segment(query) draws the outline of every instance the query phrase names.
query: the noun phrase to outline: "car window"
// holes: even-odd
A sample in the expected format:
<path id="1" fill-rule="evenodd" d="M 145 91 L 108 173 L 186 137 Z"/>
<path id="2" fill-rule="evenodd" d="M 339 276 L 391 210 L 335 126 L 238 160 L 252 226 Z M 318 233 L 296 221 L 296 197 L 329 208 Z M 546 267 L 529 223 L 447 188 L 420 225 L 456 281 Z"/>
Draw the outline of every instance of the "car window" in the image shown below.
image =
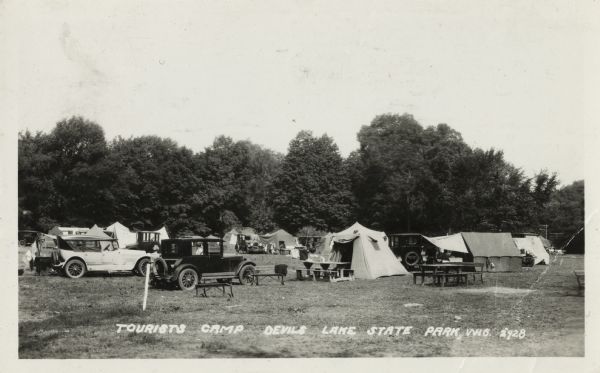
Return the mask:
<path id="1" fill-rule="evenodd" d="M 220 246 L 219 242 L 208 242 L 208 253 L 211 254 L 220 254 Z"/>
<path id="2" fill-rule="evenodd" d="M 192 251 L 193 255 L 204 255 L 204 247 L 203 242 L 198 241 L 196 242 L 192 242 Z"/>
<path id="3" fill-rule="evenodd" d="M 100 252 L 100 246 L 99 246 L 97 241 L 93 241 L 73 240 L 67 240 L 69 241 L 65 241 L 70 248 L 77 251 Z"/>

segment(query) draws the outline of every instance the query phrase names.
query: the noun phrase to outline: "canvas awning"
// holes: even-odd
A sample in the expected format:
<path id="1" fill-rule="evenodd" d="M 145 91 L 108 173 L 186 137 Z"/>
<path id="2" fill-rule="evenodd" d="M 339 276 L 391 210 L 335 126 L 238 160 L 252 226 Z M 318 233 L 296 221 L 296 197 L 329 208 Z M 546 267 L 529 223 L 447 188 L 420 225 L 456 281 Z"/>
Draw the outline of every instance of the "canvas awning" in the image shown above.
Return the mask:
<path id="1" fill-rule="evenodd" d="M 469 253 L 461 234 L 457 233 L 452 235 L 433 237 L 422 236 L 436 246 L 446 251 L 465 253 Z"/>

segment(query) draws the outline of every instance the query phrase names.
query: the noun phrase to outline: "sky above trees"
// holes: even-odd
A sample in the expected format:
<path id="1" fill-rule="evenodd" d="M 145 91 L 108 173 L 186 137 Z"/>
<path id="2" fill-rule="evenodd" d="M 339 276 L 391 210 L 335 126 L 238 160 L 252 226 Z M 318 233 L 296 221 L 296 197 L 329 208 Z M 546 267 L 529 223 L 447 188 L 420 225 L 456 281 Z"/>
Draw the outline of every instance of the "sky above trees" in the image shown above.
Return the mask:
<path id="1" fill-rule="evenodd" d="M 283 153 L 300 129 L 333 137 L 344 158 L 358 148 L 357 132 L 375 116 L 384 113 L 410 113 L 425 127 L 447 122 L 472 147 L 503 149 L 506 159 L 522 168 L 529 177 L 544 169 L 558 173 L 563 186 L 583 177 L 584 95 L 586 41 L 592 32 L 585 6 L 563 1 L 507 3 L 499 1 L 441 4 L 432 2 L 330 2 L 323 4 L 308 2 L 181 2 L 176 8 L 167 2 L 70 2 L 66 5 L 33 1 L 8 10 L 13 38 L 6 63 L 16 73 L 8 76 L 19 81 L 14 97 L 22 108 L 17 115 L 18 130 L 51 131 L 57 121 L 78 114 L 102 124 L 108 139 L 146 134 L 170 138 L 194 151 L 204 151 L 219 134 L 252 142 Z"/>

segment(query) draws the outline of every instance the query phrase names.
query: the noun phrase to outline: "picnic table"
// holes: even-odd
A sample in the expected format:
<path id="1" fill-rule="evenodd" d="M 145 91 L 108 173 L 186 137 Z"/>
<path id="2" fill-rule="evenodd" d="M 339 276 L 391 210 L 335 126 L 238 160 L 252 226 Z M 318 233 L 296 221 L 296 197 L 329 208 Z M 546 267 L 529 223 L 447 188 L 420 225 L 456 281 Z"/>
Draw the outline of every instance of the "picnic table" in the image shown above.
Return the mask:
<path id="1" fill-rule="evenodd" d="M 468 276 L 472 275 L 475 282 L 475 276 L 480 276 L 481 281 L 483 284 L 483 263 L 463 262 L 442 262 L 444 263 L 421 264 L 416 272 L 413 272 L 413 281 L 416 285 L 416 278 L 421 276 L 421 285 L 424 285 L 425 279 L 427 277 L 431 277 L 434 284 L 440 284 L 444 287 L 450 277 L 456 279 L 456 284 L 459 284 L 463 281 L 468 287 Z M 464 271 L 471 268 L 474 271 Z"/>
<path id="2" fill-rule="evenodd" d="M 326 276 L 332 283 L 335 280 L 353 280 L 353 270 L 346 268 L 351 262 L 323 261 L 317 261 L 307 260 L 302 262 L 305 265 L 306 277 L 312 277 L 313 281 L 315 281 L 323 275 L 324 279 Z M 302 269 L 297 269 L 297 278 L 301 281 L 304 277 Z M 321 268 L 313 269 L 312 268 L 316 264 Z M 334 269 L 329 269 L 332 265 L 336 265 Z"/>

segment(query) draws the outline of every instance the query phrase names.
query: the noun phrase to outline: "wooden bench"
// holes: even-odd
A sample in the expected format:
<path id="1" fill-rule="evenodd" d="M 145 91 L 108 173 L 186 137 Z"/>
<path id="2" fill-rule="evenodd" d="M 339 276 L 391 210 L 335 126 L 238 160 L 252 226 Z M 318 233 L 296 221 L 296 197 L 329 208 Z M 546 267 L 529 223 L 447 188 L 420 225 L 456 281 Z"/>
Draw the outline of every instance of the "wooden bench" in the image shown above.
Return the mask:
<path id="1" fill-rule="evenodd" d="M 264 266 L 259 266 L 255 267 L 255 272 L 253 275 L 254 285 L 259 286 L 259 277 L 267 277 L 276 278 L 280 279 L 281 285 L 284 285 L 284 280 L 287 274 L 287 265 L 283 264 L 278 265 Z"/>
<path id="2" fill-rule="evenodd" d="M 230 292 L 228 296 L 233 297 L 232 284 L 233 279 L 237 278 L 235 272 L 220 272 L 216 273 L 204 273 L 201 275 L 200 282 L 196 286 L 196 296 L 198 296 L 198 289 L 202 288 L 203 292 L 203 296 L 207 298 L 206 289 L 209 288 L 216 288 L 220 287 L 223 291 L 223 295 L 226 295 L 225 288 L 228 287 Z"/>
<path id="3" fill-rule="evenodd" d="M 465 285 L 468 285 L 468 273 L 462 272 L 448 272 L 438 271 L 433 274 L 434 280 L 443 287 L 448 283 L 448 279 L 455 279 L 457 285 L 460 284 L 461 280 L 464 280 Z"/>
<path id="4" fill-rule="evenodd" d="M 435 271 L 426 271 L 418 269 L 417 271 L 413 272 L 412 271 L 413 277 L 413 282 L 416 286 L 416 281 L 417 277 L 421 277 L 421 285 L 423 285 L 426 277 L 433 277 L 433 276 L 435 273 Z"/>
<path id="5" fill-rule="evenodd" d="M 473 268 L 473 272 L 464 272 L 462 273 L 467 273 L 468 275 L 472 275 L 473 281 L 474 283 L 476 280 L 476 276 L 479 276 L 480 278 L 481 283 L 483 283 L 484 265 L 484 263 L 465 263 L 466 266 Z"/>
<path id="6" fill-rule="evenodd" d="M 574 272 L 574 276 L 575 274 L 578 285 L 578 289 L 581 290 L 585 288 L 585 277 L 584 270 L 575 270 Z"/>

